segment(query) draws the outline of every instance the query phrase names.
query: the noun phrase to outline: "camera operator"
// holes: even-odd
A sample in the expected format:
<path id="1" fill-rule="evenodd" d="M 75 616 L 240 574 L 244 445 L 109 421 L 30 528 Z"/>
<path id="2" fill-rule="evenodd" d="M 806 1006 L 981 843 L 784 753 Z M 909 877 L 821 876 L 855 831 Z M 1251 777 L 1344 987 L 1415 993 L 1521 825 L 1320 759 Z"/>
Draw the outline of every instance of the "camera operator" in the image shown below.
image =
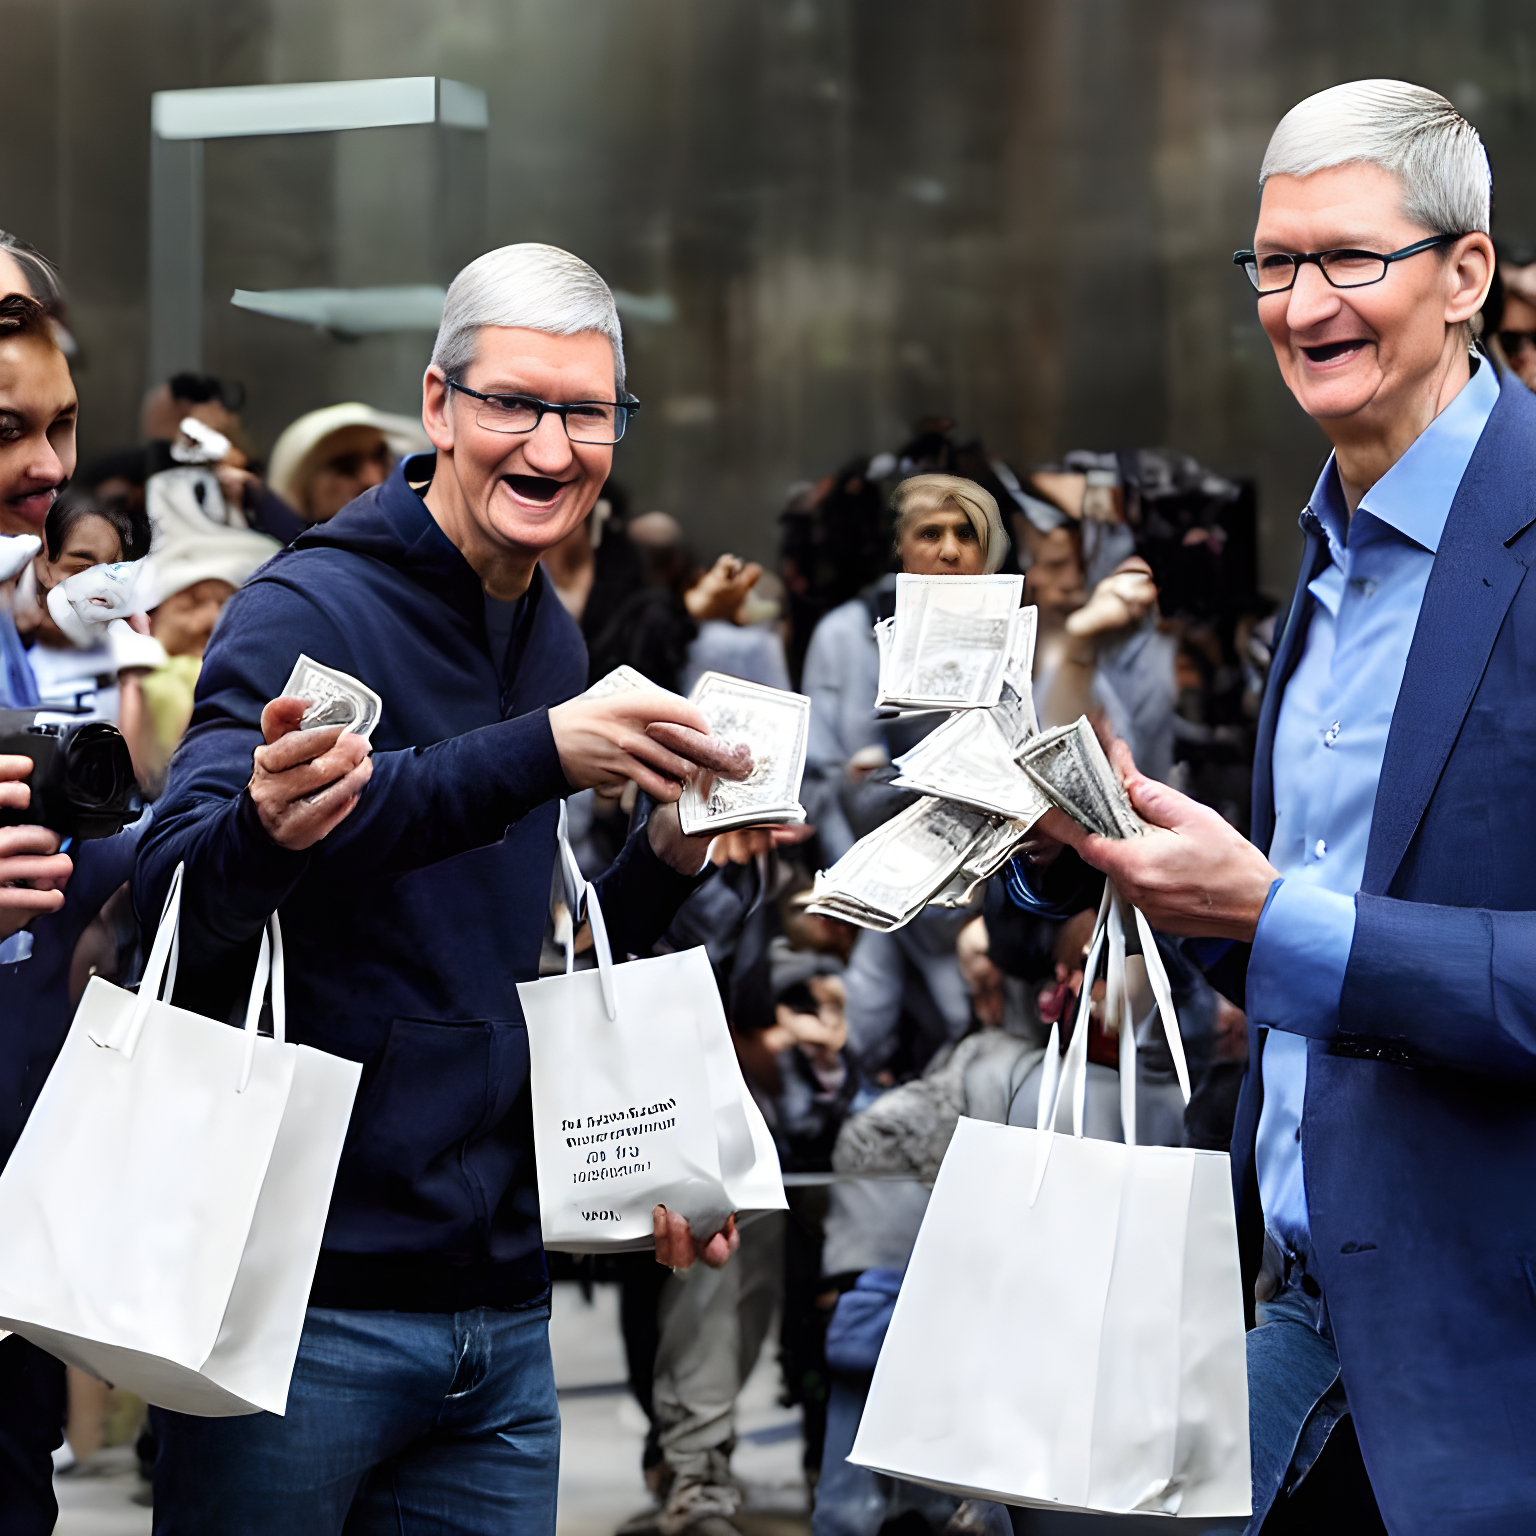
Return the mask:
<path id="1" fill-rule="evenodd" d="M 71 980 L 77 949 L 113 894 L 126 884 L 147 818 L 116 836 L 94 839 L 66 854 L 59 830 L 36 824 L 0 825 L 0 1096 L 0 1166 L 8 1158 L 67 1033 L 76 992 Z M 30 297 L 12 294 L 0 299 L 0 535 L 41 534 L 48 511 L 74 466 L 76 399 L 67 364 L 43 307 Z M 62 1363 L 17 1336 L 0 1341 L 0 1531 L 6 1536 L 48 1536 L 58 1516 L 52 1488 L 52 1453 L 62 1442 L 66 1382 Z M 33 809 L 33 758 L 0 751 L 0 814 L 7 820 Z M 97 972 L 111 973 L 109 957 Z"/>

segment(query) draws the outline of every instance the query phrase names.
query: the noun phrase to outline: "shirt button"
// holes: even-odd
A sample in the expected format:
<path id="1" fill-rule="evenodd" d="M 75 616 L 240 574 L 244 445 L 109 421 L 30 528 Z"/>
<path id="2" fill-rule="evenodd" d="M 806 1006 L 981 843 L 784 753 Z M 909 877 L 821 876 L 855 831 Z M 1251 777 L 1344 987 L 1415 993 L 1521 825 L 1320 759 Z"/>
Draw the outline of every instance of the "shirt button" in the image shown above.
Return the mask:
<path id="1" fill-rule="evenodd" d="M 1326 855 L 1327 850 L 1326 841 L 1320 838 L 1316 842 L 1314 848 L 1314 853 L 1316 858 L 1321 859 Z"/>
<path id="2" fill-rule="evenodd" d="M 1325 746 L 1331 748 L 1335 745 L 1339 737 L 1341 729 L 1341 722 L 1336 720 L 1324 731 L 1323 740 Z"/>

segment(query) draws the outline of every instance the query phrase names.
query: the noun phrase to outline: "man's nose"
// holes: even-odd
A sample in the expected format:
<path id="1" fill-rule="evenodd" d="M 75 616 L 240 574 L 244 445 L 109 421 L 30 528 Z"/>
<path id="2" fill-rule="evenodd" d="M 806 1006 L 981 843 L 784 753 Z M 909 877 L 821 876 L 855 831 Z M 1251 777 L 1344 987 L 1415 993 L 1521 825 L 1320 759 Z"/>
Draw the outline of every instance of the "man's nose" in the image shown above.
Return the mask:
<path id="1" fill-rule="evenodd" d="M 364 488 L 370 488 L 383 483 L 389 476 L 390 468 L 376 460 L 367 460 L 363 465 L 359 478 Z"/>
<path id="2" fill-rule="evenodd" d="M 1332 318 L 1339 310 L 1343 302 L 1338 289 L 1329 284 L 1319 267 L 1312 263 L 1300 264 L 1295 282 L 1288 295 L 1287 324 L 1292 331 L 1305 330 Z"/>
<path id="3" fill-rule="evenodd" d="M 544 473 L 556 473 L 568 467 L 573 457 L 572 449 L 562 418 L 554 412 L 545 412 L 537 427 L 523 441 L 523 456 L 529 467 Z"/>
<path id="4" fill-rule="evenodd" d="M 39 435 L 24 473 L 40 488 L 58 484 L 67 477 L 69 471 L 53 444 L 46 436 Z"/>

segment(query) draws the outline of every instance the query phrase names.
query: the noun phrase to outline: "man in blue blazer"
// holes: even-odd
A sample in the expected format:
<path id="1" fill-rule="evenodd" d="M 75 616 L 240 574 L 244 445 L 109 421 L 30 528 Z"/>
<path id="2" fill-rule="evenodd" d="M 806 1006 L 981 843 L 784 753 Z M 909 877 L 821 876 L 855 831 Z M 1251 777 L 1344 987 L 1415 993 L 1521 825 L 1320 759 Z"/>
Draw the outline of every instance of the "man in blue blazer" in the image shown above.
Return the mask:
<path id="1" fill-rule="evenodd" d="M 1303 569 L 1279 639 L 1260 722 L 1251 845 L 1212 812 L 1139 775 L 1122 747 L 1116 756 L 1149 835 L 1114 844 L 1054 818 L 1045 828 L 1115 880 L 1163 931 L 1237 941 L 1255 1042 L 1237 1119 L 1232 1156 L 1246 1284 L 1262 1325 L 1249 1334 L 1255 1509 L 1250 1531 L 1338 1528 L 1476 1536 L 1536 1531 L 1536 585 L 1523 585 L 1536 551 L 1536 397 L 1471 350 L 1470 324 L 1493 277 L 1488 164 L 1477 134 L 1441 96 L 1400 82 L 1366 80 L 1303 101 L 1279 125 L 1265 158 L 1254 250 L 1238 253 L 1287 384 L 1335 445 L 1305 512 Z M 1042 876 L 1043 888 L 1070 878 L 1070 857 Z"/>

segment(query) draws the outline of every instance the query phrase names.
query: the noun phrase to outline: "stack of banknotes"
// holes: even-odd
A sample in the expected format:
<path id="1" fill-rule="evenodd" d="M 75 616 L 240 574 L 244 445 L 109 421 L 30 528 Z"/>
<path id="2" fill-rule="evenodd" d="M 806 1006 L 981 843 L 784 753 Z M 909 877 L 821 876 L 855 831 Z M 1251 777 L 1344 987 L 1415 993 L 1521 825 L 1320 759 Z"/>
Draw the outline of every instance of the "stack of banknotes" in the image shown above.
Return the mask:
<path id="1" fill-rule="evenodd" d="M 860 840 L 831 869 L 818 873 L 808 911 L 884 931 L 900 927 L 928 905 L 967 905 L 980 881 L 1003 866 L 1045 811 L 1056 806 L 1093 832 L 1112 837 L 1138 836 L 1144 829 L 1087 719 L 1042 733 L 1033 710 L 1032 680 L 1037 610 L 1018 607 L 1022 577 L 900 577 L 895 618 L 875 627 L 881 658 L 880 706 L 901 711 L 947 707 L 951 717 L 896 762 L 895 784 L 925 797 Z"/>
<path id="2" fill-rule="evenodd" d="M 874 626 L 881 660 L 876 710 L 917 711 L 993 708 L 1000 700 L 1005 674 L 1016 667 L 1023 649 L 1033 656 L 1035 610 L 1021 608 L 1023 576 L 953 577 L 898 575 L 895 616 Z"/>
<path id="3" fill-rule="evenodd" d="M 701 772 L 686 783 L 678 806 L 681 825 L 686 835 L 716 835 L 743 827 L 799 824 L 807 815 L 799 800 L 809 733 L 809 698 L 709 670 L 700 677 L 687 700 L 703 712 L 712 734 L 704 739 L 679 727 L 650 726 L 649 733 L 689 755 L 710 742 L 725 750 L 740 749 L 745 772 L 739 774 Z M 621 665 L 590 686 L 587 696 L 600 697 L 631 690 L 669 693 L 629 666 Z M 691 745 L 680 740 L 692 736 Z"/>

